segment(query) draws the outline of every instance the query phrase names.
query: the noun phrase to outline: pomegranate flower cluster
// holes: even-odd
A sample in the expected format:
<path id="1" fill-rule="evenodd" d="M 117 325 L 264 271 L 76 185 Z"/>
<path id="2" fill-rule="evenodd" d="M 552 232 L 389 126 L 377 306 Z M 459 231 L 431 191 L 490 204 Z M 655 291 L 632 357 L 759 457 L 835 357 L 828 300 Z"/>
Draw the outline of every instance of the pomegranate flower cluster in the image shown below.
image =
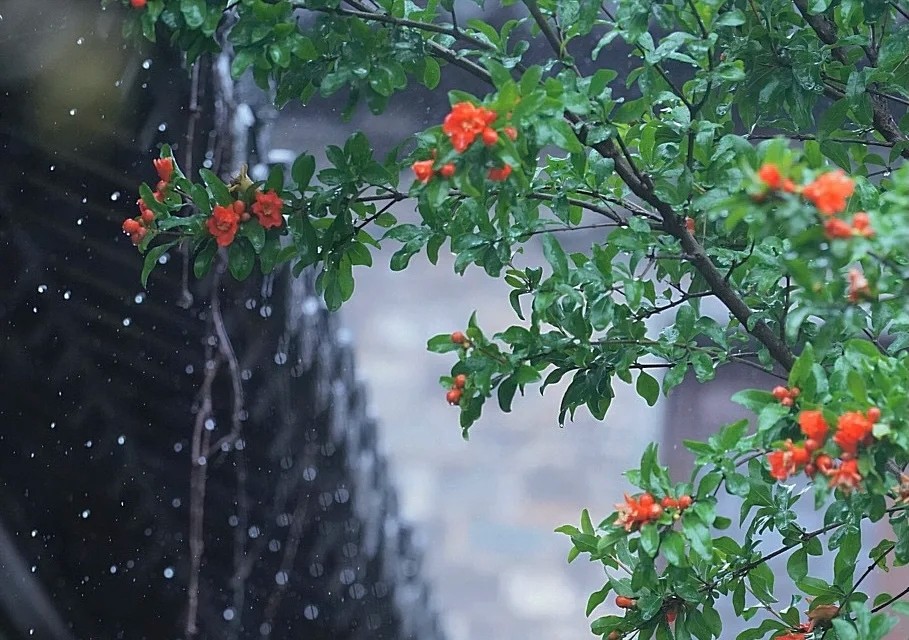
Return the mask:
<path id="1" fill-rule="evenodd" d="M 246 204 L 241 200 L 237 200 L 230 206 L 214 206 L 211 217 L 206 221 L 208 232 L 213 236 L 220 247 L 225 247 L 231 245 L 239 229 L 240 224 L 251 219 L 250 213 L 246 211 Z M 251 208 L 252 214 L 256 216 L 261 226 L 266 229 L 282 226 L 284 221 L 282 211 L 284 202 L 274 190 L 263 192 L 257 190 Z"/>
<path id="2" fill-rule="evenodd" d="M 500 133 L 491 126 L 499 116 L 495 111 L 464 101 L 454 105 L 443 121 L 442 131 L 449 139 L 455 152 L 462 155 L 479 139 L 487 149 L 494 147 L 500 142 Z M 433 149 L 431 159 L 414 162 L 412 166 L 416 179 L 425 184 L 437 175 L 447 179 L 455 175 L 457 168 L 454 163 L 448 162 L 436 168 L 436 153 Z M 513 170 L 507 163 L 500 167 L 491 167 L 488 172 L 488 178 L 493 181 L 505 181 Z M 517 139 L 517 130 L 511 126 L 505 126 L 500 131 L 512 141 Z"/>
<path id="3" fill-rule="evenodd" d="M 800 193 L 804 198 L 812 203 L 823 216 L 832 216 L 842 212 L 846 209 L 849 198 L 853 195 L 856 183 L 841 170 L 830 171 L 819 176 L 811 182 L 801 187 L 795 184 L 790 178 L 784 177 L 779 167 L 772 163 L 764 163 L 756 174 L 767 190 L 789 193 Z M 869 230 L 867 217 L 854 220 L 853 227 L 863 235 Z"/>
<path id="4" fill-rule="evenodd" d="M 860 447 L 869 446 L 873 441 L 873 425 L 879 420 L 881 413 L 877 407 L 871 407 L 866 412 L 850 411 L 839 416 L 832 441 L 839 449 L 839 464 L 835 464 L 833 457 L 822 451 L 831 429 L 820 410 L 802 410 L 798 417 L 799 429 L 806 438 L 802 443 L 785 442 L 783 448 L 769 453 L 767 457 L 771 477 L 781 482 L 803 470 L 811 478 L 818 472 L 828 477 L 830 487 L 839 488 L 848 493 L 860 485 L 862 478 L 858 468 L 857 457 Z"/>
<path id="5" fill-rule="evenodd" d="M 139 216 L 132 218 L 127 218 L 122 224 L 122 229 L 130 238 L 134 245 L 138 245 L 145 239 L 155 220 L 155 214 L 147 205 L 141 197 L 137 202 Z M 174 163 L 172 158 L 168 157 L 153 159 L 153 165 L 159 177 L 159 181 L 153 194 L 154 200 L 161 202 L 165 199 L 174 174 Z"/>
<path id="6" fill-rule="evenodd" d="M 615 505 L 619 515 L 615 525 L 624 527 L 627 532 L 658 519 L 662 516 L 664 509 L 651 494 L 646 492 L 637 497 L 631 497 L 625 494 L 625 502 Z"/>

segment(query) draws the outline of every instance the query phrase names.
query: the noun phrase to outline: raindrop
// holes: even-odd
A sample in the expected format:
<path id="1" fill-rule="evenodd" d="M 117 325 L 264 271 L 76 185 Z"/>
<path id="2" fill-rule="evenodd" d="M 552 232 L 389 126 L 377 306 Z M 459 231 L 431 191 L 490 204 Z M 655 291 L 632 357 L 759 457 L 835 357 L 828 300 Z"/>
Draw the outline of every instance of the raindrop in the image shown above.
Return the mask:
<path id="1" fill-rule="evenodd" d="M 229 526 L 234 527 L 238 525 L 239 521 L 238 517 L 236 515 L 233 515 L 229 516 L 228 521 Z"/>
<path id="2" fill-rule="evenodd" d="M 200 456 L 197 460 L 197 464 L 200 466 L 205 466 L 207 462 L 207 460 L 205 456 Z"/>
<path id="3" fill-rule="evenodd" d="M 50 165 L 49 169 L 50 171 L 54 171 L 56 167 L 54 166 L 56 165 Z"/>
<path id="4" fill-rule="evenodd" d="M 268 547 L 270 551 L 275 552 L 279 551 L 281 547 L 281 542 L 275 539 L 273 539 L 269 541 Z"/>
<path id="5" fill-rule="evenodd" d="M 115 81 L 114 86 L 116 87 L 120 87 L 122 84 L 122 79 L 119 79 Z"/>
<path id="6" fill-rule="evenodd" d="M 55 429 L 56 425 L 55 421 L 50 423 L 50 428 L 53 429 Z"/>
<path id="7" fill-rule="evenodd" d="M 235 613 L 233 608 L 228 608 L 223 611 L 222 615 L 225 621 L 232 621 L 235 616 Z"/>
<path id="8" fill-rule="evenodd" d="M 248 535 L 251 539 L 255 539 L 259 537 L 260 533 L 260 530 L 256 525 L 249 527 L 248 531 Z"/>
<path id="9" fill-rule="evenodd" d="M 37 293 L 42 294 L 46 292 L 48 288 L 46 284 L 42 284 L 37 287 Z"/>
<path id="10" fill-rule="evenodd" d="M 91 440 L 89 440 L 84 443 L 85 448 L 91 448 L 93 445 L 93 441 Z"/>
<path id="11" fill-rule="evenodd" d="M 259 628 L 259 633 L 263 636 L 269 636 L 272 630 L 272 626 L 268 623 L 262 623 Z"/>
<path id="12" fill-rule="evenodd" d="M 179 498 L 174 498 L 172 501 L 172 507 L 175 508 L 179 508 L 182 504 L 182 500 L 178 497 Z"/>
<path id="13" fill-rule="evenodd" d="M 187 375 L 191 375 L 194 371 L 194 367 L 192 364 L 188 364 L 185 368 L 185 372 Z"/>
<path id="14" fill-rule="evenodd" d="M 245 447 L 245 440 L 241 438 L 242 439 L 237 439 L 237 440 L 234 445 L 237 450 L 243 450 Z"/>
<path id="15" fill-rule="evenodd" d="M 77 225 L 80 226 L 83 224 L 84 220 L 84 218 L 78 218 L 76 222 Z"/>
<path id="16" fill-rule="evenodd" d="M 169 261 L 170 257 L 169 254 L 165 253 L 159 257 L 158 262 L 160 264 L 165 264 Z"/>
<path id="17" fill-rule="evenodd" d="M 287 354 L 283 352 L 277 352 L 274 357 L 274 362 L 279 365 L 285 364 L 287 360 Z"/>
<path id="18" fill-rule="evenodd" d="M 37 536 L 38 531 L 35 529 L 31 531 L 31 537 L 34 538 Z"/>
<path id="19" fill-rule="evenodd" d="M 169 579 L 173 578 L 174 574 L 174 570 L 172 567 L 168 567 L 164 569 L 163 574 L 165 578 Z"/>
<path id="20" fill-rule="evenodd" d="M 142 66 L 143 69 L 150 69 L 150 68 L 152 64 L 152 60 L 151 59 L 147 59 L 143 61 Z"/>
<path id="21" fill-rule="evenodd" d="M 214 430 L 216 425 L 215 420 L 211 419 L 213 418 L 209 418 L 205 420 L 204 426 L 207 431 L 212 431 Z"/>
<path id="22" fill-rule="evenodd" d="M 310 466 L 305 469 L 303 473 L 303 479 L 310 482 L 316 479 L 317 471 L 315 467 Z"/>
<path id="23" fill-rule="evenodd" d="M 314 620 L 319 616 L 319 611 L 318 606 L 311 604 L 305 606 L 304 611 L 304 616 L 309 620 Z"/>
<path id="24" fill-rule="evenodd" d="M 272 306 L 270 305 L 264 305 L 260 310 L 260 316 L 264 318 L 269 318 L 272 314 Z"/>
<path id="25" fill-rule="evenodd" d="M 131 319 L 129 318 L 124 318 L 122 322 L 123 326 L 125 327 L 129 327 L 131 323 Z"/>
<path id="26" fill-rule="evenodd" d="M 288 580 L 288 576 L 287 572 L 283 571 L 278 571 L 275 576 L 275 582 L 279 585 L 286 585 Z"/>
<path id="27" fill-rule="evenodd" d="M 73 108 L 69 110 L 69 115 L 71 116 L 75 116 L 77 112 L 77 108 Z"/>
<path id="28" fill-rule="evenodd" d="M 174 451 L 178 453 L 182 451 L 183 445 L 183 444 L 178 442 L 173 445 Z"/>
<path id="29" fill-rule="evenodd" d="M 82 45 L 84 43 L 84 39 L 83 37 L 79 37 L 76 41 L 77 46 L 78 45 Z"/>
<path id="30" fill-rule="evenodd" d="M 140 292 L 135 296 L 134 300 L 136 304 L 141 304 L 144 302 L 145 298 L 145 294 Z"/>
<path id="31" fill-rule="evenodd" d="M 109 570 L 111 574 L 115 574 L 117 573 L 117 569 L 116 565 L 111 565 L 111 566 L 109 569 Z"/>
<path id="32" fill-rule="evenodd" d="M 64 292 L 63 297 L 65 300 L 69 300 L 70 299 L 72 295 L 71 291 L 67 290 L 68 291 Z"/>
<path id="33" fill-rule="evenodd" d="M 158 129 L 159 132 L 165 132 L 167 129 L 167 124 L 162 122 L 163 123 L 159 124 Z"/>
<path id="34" fill-rule="evenodd" d="M 241 377 L 244 381 L 248 381 L 251 378 L 252 374 L 251 370 L 247 369 L 245 369 L 241 371 Z"/>
<path id="35" fill-rule="evenodd" d="M 83 519 L 87 519 L 90 515 L 90 510 L 88 509 L 86 509 L 82 511 L 81 516 Z"/>
<path id="36" fill-rule="evenodd" d="M 126 439 L 124 435 L 120 435 L 117 439 L 118 446 L 119 445 L 124 445 Z"/>

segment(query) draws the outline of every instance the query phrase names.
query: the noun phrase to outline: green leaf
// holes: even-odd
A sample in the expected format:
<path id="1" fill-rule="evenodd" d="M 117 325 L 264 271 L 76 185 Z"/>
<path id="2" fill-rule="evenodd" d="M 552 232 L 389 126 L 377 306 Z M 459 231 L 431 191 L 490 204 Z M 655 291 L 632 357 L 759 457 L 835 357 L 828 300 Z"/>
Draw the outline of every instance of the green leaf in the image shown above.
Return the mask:
<path id="1" fill-rule="evenodd" d="M 245 222 L 240 224 L 238 237 L 243 237 L 249 240 L 256 254 L 260 253 L 265 246 L 266 236 L 266 232 L 257 219 L 253 218 Z"/>
<path id="2" fill-rule="evenodd" d="M 151 272 L 156 266 L 160 258 L 170 249 L 179 243 L 179 241 L 174 241 L 155 246 L 148 251 L 145 256 L 140 280 L 143 287 L 147 287 L 147 281 Z"/>
<path id="3" fill-rule="evenodd" d="M 513 399 L 517 389 L 517 382 L 513 377 L 509 376 L 500 383 L 497 390 L 497 397 L 499 406 L 502 411 L 506 413 L 510 412 Z"/>
<path id="4" fill-rule="evenodd" d="M 270 191 L 280 192 L 284 186 L 284 166 L 281 164 L 275 164 L 270 169 L 264 188 L 267 191 L 272 190 Z"/>
<path id="5" fill-rule="evenodd" d="M 200 279 L 206 275 L 210 269 L 215 255 L 218 248 L 213 238 L 207 238 L 201 243 L 201 247 L 197 252 L 194 258 L 193 265 L 193 270 L 195 277 Z"/>
<path id="6" fill-rule="evenodd" d="M 255 261 L 255 251 L 252 245 L 248 239 L 239 235 L 228 248 L 228 269 L 234 278 L 241 281 L 246 279 L 251 273 L 253 269 Z"/>
<path id="7" fill-rule="evenodd" d="M 807 576 L 808 572 L 807 553 L 804 548 L 800 548 L 791 554 L 787 562 L 787 572 L 789 576 L 794 582 L 798 582 Z"/>
<path id="8" fill-rule="evenodd" d="M 552 267 L 554 274 L 562 278 L 568 277 L 568 261 L 565 253 L 558 241 L 553 234 L 548 233 L 543 235 L 542 239 L 544 256 Z"/>
<path id="9" fill-rule="evenodd" d="M 658 381 L 654 377 L 642 370 L 637 377 L 636 386 L 636 390 L 639 396 L 645 400 L 649 406 L 654 406 L 658 399 L 660 389 Z"/>
<path id="10" fill-rule="evenodd" d="M 191 29 L 197 29 L 205 23 L 206 8 L 206 4 L 205 0 L 180 0 L 180 9 L 186 23 Z"/>
<path id="11" fill-rule="evenodd" d="M 591 535 L 595 532 L 589 513 L 588 509 L 583 509 L 581 513 L 581 531 L 586 534 Z"/>
<path id="12" fill-rule="evenodd" d="M 642 526 L 640 530 L 640 543 L 642 551 L 651 558 L 656 556 L 660 543 L 660 536 L 657 528 L 653 523 L 649 523 Z"/>
<path id="13" fill-rule="evenodd" d="M 314 156 L 304 153 L 297 157 L 292 166 L 291 174 L 293 181 L 296 183 L 298 191 L 303 192 L 309 185 L 309 183 L 315 172 L 316 165 Z"/>
<path id="14" fill-rule="evenodd" d="M 204 168 L 199 170 L 200 176 L 208 188 L 217 203 L 222 206 L 229 206 L 235 201 L 224 182 L 209 170 Z"/>
<path id="15" fill-rule="evenodd" d="M 585 615 L 590 616 L 594 609 L 604 602 L 611 590 L 611 586 L 608 583 L 599 590 L 592 593 L 589 598 L 587 603 Z"/>
<path id="16" fill-rule="evenodd" d="M 429 56 L 424 59 L 424 66 L 422 79 L 422 83 L 430 90 L 435 89 L 439 84 L 441 77 L 441 70 L 439 65 L 435 58 Z"/>
<path id="17" fill-rule="evenodd" d="M 663 541 L 661 549 L 663 555 L 672 566 L 682 567 L 686 566 L 685 543 L 683 538 L 678 532 L 670 531 L 666 536 Z"/>
<path id="18" fill-rule="evenodd" d="M 682 517 L 682 530 L 685 537 L 689 542 L 693 550 L 705 560 L 710 560 L 712 556 L 712 539 L 710 535 L 709 528 L 695 515 L 688 510 Z"/>
<path id="19" fill-rule="evenodd" d="M 433 337 L 427 342 L 427 350 L 436 353 L 445 353 L 459 350 L 463 347 L 453 342 L 450 334 L 441 334 Z"/>

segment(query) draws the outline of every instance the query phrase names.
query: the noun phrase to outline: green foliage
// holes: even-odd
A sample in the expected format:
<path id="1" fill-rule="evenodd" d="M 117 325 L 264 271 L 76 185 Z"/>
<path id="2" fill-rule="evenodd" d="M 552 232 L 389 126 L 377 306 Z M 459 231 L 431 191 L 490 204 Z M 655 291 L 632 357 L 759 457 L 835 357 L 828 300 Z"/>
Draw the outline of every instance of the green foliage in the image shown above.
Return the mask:
<path id="1" fill-rule="evenodd" d="M 596 526 L 585 510 L 579 527 L 559 527 L 571 540 L 570 561 L 582 555 L 603 564 L 608 578 L 586 603 L 590 616 L 613 595 L 635 602 L 592 620 L 592 632 L 604 638 L 732 638 L 716 607 L 731 598 L 741 640 L 884 638 L 905 606 L 889 594 L 863 594 L 869 573 L 909 562 L 908 479 L 900 474 L 909 462 L 906 380 L 909 375 L 909 181 L 906 103 L 909 98 L 909 4 L 901 1 L 715 0 L 524 1 L 519 20 L 461 19 L 455 2 L 381 0 L 373 6 L 317 0 L 242 0 L 230 4 L 201 0 L 151 0 L 127 21 L 127 31 L 151 39 L 165 35 L 192 60 L 229 43 L 234 77 L 248 73 L 281 104 L 347 92 L 346 118 L 361 101 L 378 116 L 414 83 L 432 89 L 471 74 L 486 94 L 450 91 L 452 109 L 380 161 L 361 132 L 326 150 L 324 166 L 304 152 L 288 167 L 275 166 L 263 184 L 200 170 L 198 182 L 176 168 L 171 186 L 158 195 L 144 184 L 139 194 L 155 218 L 135 240 L 144 256 L 143 283 L 166 250 L 187 241 L 198 278 L 220 259 L 238 280 L 288 264 L 294 276 L 311 267 L 328 308 L 337 309 L 354 291 L 354 266 L 372 266 L 374 249 L 393 242 L 392 270 L 405 269 L 419 252 L 436 264 L 441 247 L 451 248 L 457 274 L 476 267 L 508 284 L 515 324 L 490 337 L 473 315 L 457 342 L 448 334 L 429 339 L 430 351 L 457 355 L 450 374 L 440 378 L 454 393 L 464 438 L 493 397 L 501 411 L 510 411 L 519 392 L 564 383 L 558 419 L 561 424 L 581 408 L 604 419 L 621 384 L 629 384 L 651 406 L 689 377 L 707 383 L 732 362 L 780 375 L 780 388 L 742 390 L 732 398 L 754 416 L 722 427 L 704 442 L 686 441 L 697 462 L 687 482 L 673 482 L 652 445 L 626 477 L 639 491 Z M 216 205 L 254 212 L 219 253 L 212 227 Z M 807 494 L 825 515 L 822 528 L 808 531 L 799 523 L 798 502 Z M 868 551 L 859 527 L 865 521 L 889 523 L 894 535 Z M 265 193 L 282 201 L 281 224 L 273 226 L 254 206 Z M 595 238 L 588 251 L 568 252 L 567 235 L 587 231 Z M 413 202 L 419 219 L 401 224 L 391 208 Z M 831 582 L 816 576 L 815 556 L 833 557 Z M 544 260 L 538 265 L 522 255 L 526 243 L 540 243 Z M 720 491 L 732 497 L 738 512 L 718 513 Z M 791 602 L 777 602 L 781 582 L 796 591 Z M 780 556 L 786 575 L 772 571 L 766 562 Z"/>

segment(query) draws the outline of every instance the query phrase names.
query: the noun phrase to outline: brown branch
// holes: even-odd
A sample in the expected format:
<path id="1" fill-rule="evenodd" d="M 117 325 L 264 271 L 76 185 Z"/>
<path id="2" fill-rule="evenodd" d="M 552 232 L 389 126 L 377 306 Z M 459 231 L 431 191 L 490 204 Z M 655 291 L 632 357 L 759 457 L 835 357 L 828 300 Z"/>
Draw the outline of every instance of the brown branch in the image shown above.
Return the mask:
<path id="1" fill-rule="evenodd" d="M 198 634 L 198 613 L 200 574 L 204 548 L 203 523 L 207 473 L 207 465 L 203 453 L 205 434 L 205 422 L 212 416 L 212 385 L 218 372 L 219 362 L 211 359 L 210 349 L 206 356 L 205 375 L 199 393 L 201 403 L 196 414 L 192 438 L 191 455 L 189 525 L 190 570 L 187 591 L 187 616 L 185 632 L 189 638 Z"/>
<path id="2" fill-rule="evenodd" d="M 867 88 L 872 109 L 872 119 L 875 127 L 887 141 L 894 143 L 909 141 L 900 129 L 886 102 L 886 97 L 877 92 L 873 86 Z M 847 64 L 847 58 L 843 49 L 835 45 L 838 41 L 835 24 L 824 14 L 813 15 L 809 13 L 807 0 L 794 0 L 794 4 L 821 41 L 830 46 L 833 55 L 840 63 Z M 901 155 L 905 158 L 909 158 L 909 147 L 902 150 Z"/>
<path id="3" fill-rule="evenodd" d="M 747 331 L 766 347 L 771 355 L 786 371 L 790 370 L 794 362 L 794 357 L 787 344 L 762 320 L 753 323 L 753 327 L 749 329 L 753 312 L 738 295 L 724 276 L 710 259 L 705 250 L 687 230 L 682 219 L 671 207 L 656 196 L 649 181 L 642 180 L 638 172 L 615 147 L 611 141 L 607 140 L 590 146 L 604 156 L 613 159 L 616 171 L 634 194 L 655 209 L 661 216 L 664 230 L 679 240 L 683 251 L 691 257 L 690 262 L 705 280 L 716 296 Z M 578 135 L 583 143 L 586 138 L 586 127 L 581 126 Z M 570 113 L 565 117 L 579 125 L 578 119 Z"/>

